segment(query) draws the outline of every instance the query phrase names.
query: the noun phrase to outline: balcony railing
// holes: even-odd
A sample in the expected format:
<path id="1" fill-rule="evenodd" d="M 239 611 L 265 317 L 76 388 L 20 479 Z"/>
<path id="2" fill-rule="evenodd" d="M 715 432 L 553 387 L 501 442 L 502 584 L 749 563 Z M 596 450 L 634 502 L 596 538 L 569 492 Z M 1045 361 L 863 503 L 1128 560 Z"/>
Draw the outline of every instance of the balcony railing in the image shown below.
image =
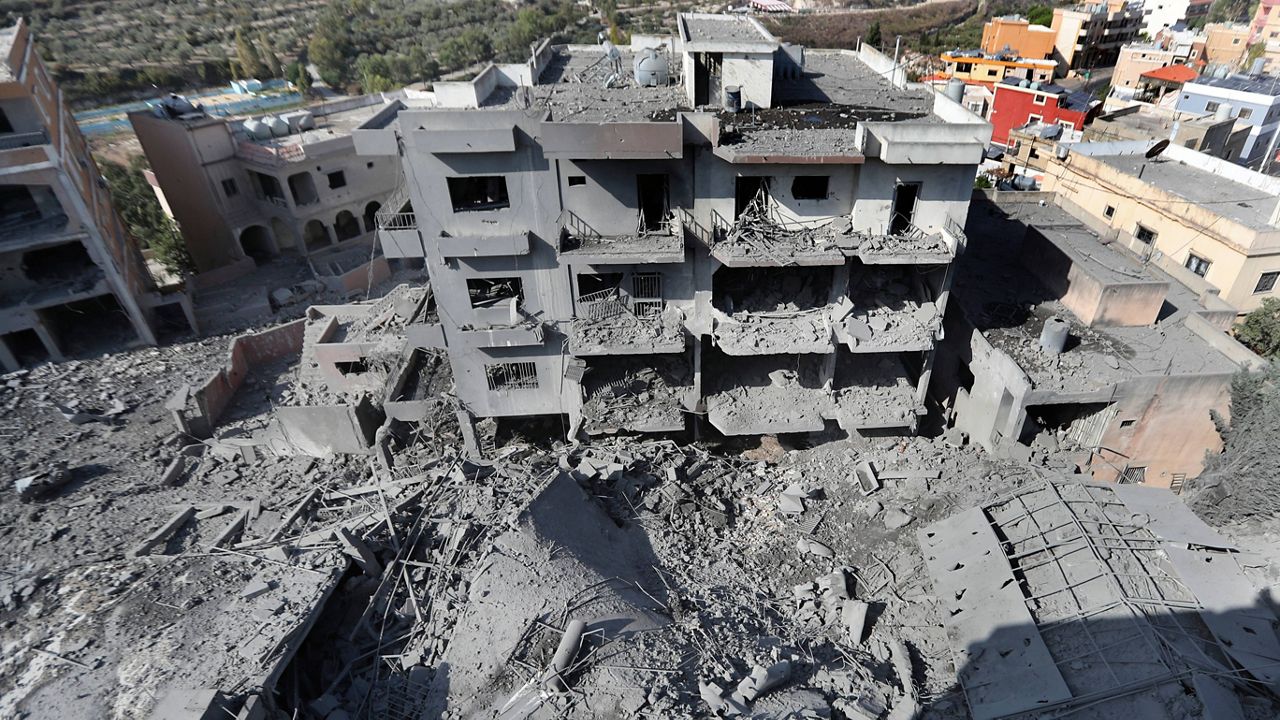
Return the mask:
<path id="1" fill-rule="evenodd" d="M 12 133 L 0 135 L 0 151 L 42 145 L 49 143 L 48 134 L 43 130 L 24 133 Z"/>
<path id="2" fill-rule="evenodd" d="M 378 228 L 384 230 L 417 230 L 416 217 L 409 198 L 407 187 L 401 182 L 387 199 L 382 207 L 375 215 L 375 222 Z"/>

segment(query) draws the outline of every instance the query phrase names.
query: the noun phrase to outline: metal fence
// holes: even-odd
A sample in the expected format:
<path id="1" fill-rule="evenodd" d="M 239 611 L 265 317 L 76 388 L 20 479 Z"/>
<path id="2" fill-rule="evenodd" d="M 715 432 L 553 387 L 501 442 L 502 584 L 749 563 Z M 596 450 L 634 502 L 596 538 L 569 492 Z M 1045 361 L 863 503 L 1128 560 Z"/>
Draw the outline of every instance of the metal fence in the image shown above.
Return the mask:
<path id="1" fill-rule="evenodd" d="M 485 366 L 488 387 L 489 391 L 503 391 L 517 389 L 536 389 L 539 385 L 536 369 L 536 364 L 532 362 L 512 362 Z"/>

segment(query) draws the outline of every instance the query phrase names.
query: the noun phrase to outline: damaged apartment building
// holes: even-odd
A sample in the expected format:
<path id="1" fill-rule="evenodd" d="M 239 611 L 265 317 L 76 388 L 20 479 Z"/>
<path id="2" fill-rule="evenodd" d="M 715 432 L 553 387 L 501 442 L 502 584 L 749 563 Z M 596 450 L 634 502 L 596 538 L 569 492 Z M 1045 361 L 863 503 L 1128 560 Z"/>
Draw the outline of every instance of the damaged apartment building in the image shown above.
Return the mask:
<path id="1" fill-rule="evenodd" d="M 0 368 L 8 370 L 77 353 L 118 346 L 125 337 L 144 344 L 156 343 L 155 324 L 162 320 L 194 324 L 189 303 L 182 293 L 159 294 L 143 257 L 117 215 L 97 167 L 61 93 L 48 72 L 24 22 L 0 31 L 0 221 Z"/>
<path id="2" fill-rule="evenodd" d="M 1225 332 L 1236 319 L 1236 309 L 1209 290 L 1197 293 L 1164 271 L 1123 251 L 1105 226 L 1079 210 L 1068 212 L 1069 202 L 1048 193 L 994 192 L 995 198 L 973 203 L 966 230 L 981 238 L 956 265 L 956 301 L 947 317 L 934 388 L 958 431 L 993 453 L 1027 460 L 1059 458 L 1097 480 L 1154 485 L 1180 492 L 1186 480 L 1200 475 L 1207 452 L 1222 449 L 1213 414 L 1229 415 L 1230 382 L 1240 370 L 1256 369 L 1263 361 Z"/>
<path id="3" fill-rule="evenodd" d="M 375 216 L 396 184 L 400 169 L 390 160 L 357 157 L 350 132 L 380 110 L 384 103 L 381 95 L 367 95 L 276 115 L 238 120 L 210 115 L 183 97 L 171 96 L 144 110 L 131 113 L 129 119 L 152 168 L 147 176 L 164 208 L 179 224 L 197 271 L 207 278 L 206 285 L 243 274 L 283 253 L 309 256 L 319 276 L 341 276 L 360 255 L 366 263 L 375 237 Z M 367 248 L 364 253 L 346 253 L 356 247 Z"/>
<path id="4" fill-rule="evenodd" d="M 433 97 L 394 102 L 354 132 L 356 149 L 370 158 L 400 156 L 406 185 L 381 214 L 380 239 L 387 257 L 425 259 L 443 332 L 427 334 L 448 350 L 464 419 L 544 416 L 562 419 L 568 433 L 715 431 L 726 436 L 825 430 L 912 432 L 922 413 L 954 259 L 961 248 L 974 174 L 991 127 L 950 98 L 905 80 L 905 70 L 874 50 L 814 50 L 780 43 L 752 18 L 683 13 L 673 36 L 633 36 L 629 47 L 536 45 L 526 64 L 492 66 L 468 82 L 436 82 Z"/>

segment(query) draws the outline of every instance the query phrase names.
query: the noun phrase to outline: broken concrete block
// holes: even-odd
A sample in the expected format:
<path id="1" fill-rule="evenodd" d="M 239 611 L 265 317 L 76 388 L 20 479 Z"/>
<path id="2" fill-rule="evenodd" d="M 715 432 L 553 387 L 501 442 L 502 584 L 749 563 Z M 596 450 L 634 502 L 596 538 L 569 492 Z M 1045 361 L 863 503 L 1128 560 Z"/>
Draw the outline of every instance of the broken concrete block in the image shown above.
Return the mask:
<path id="1" fill-rule="evenodd" d="M 160 485 L 165 486 L 173 486 L 186 468 L 186 457 L 180 455 L 176 457 L 167 465 L 160 478 Z"/>
<path id="2" fill-rule="evenodd" d="M 767 668 L 757 665 L 753 667 L 751 674 L 740 682 L 734 695 L 734 699 L 744 703 L 750 703 L 770 690 L 786 682 L 791 677 L 791 664 L 789 660 L 783 660 Z"/>
<path id="3" fill-rule="evenodd" d="M 874 465 L 869 461 L 862 461 L 855 469 L 855 477 L 858 483 L 860 491 L 864 496 L 872 493 L 880 488 L 880 482 Z"/>
<path id="4" fill-rule="evenodd" d="M 713 712 L 719 712 L 724 705 L 723 689 L 714 683 L 699 682 L 699 694 L 703 701 L 710 707 Z"/>
<path id="5" fill-rule="evenodd" d="M 132 555 L 136 557 L 148 554 L 153 548 L 162 543 L 195 515 L 196 509 L 193 505 L 179 511 L 141 543 L 132 551 Z"/>
<path id="6" fill-rule="evenodd" d="M 242 599 L 249 600 L 259 597 L 270 591 L 274 584 L 260 577 L 255 576 L 241 591 L 240 596 Z"/>
<path id="7" fill-rule="evenodd" d="M 797 541 L 797 550 L 803 553 L 809 553 L 824 558 L 834 558 L 835 554 L 833 549 L 819 541 L 802 538 Z"/>
<path id="8" fill-rule="evenodd" d="M 856 318 L 850 317 L 845 320 L 845 328 L 847 333 L 852 337 L 861 342 L 866 342 L 871 340 L 874 334 L 871 328 L 865 322 Z"/>
<path id="9" fill-rule="evenodd" d="M 865 602 L 854 600 L 849 600 L 843 603 L 841 610 L 841 621 L 844 627 L 847 637 L 851 643 L 858 645 L 862 642 L 869 605 Z"/>
<path id="10" fill-rule="evenodd" d="M 897 508 L 889 509 L 885 514 L 884 519 L 885 528 L 892 530 L 901 528 L 911 523 L 914 519 L 911 515 Z"/>
<path id="11" fill-rule="evenodd" d="M 779 511 L 788 515 L 797 515 L 802 514 L 805 510 L 805 506 L 802 499 L 798 497 L 784 493 L 779 495 L 778 506 Z"/>
<path id="12" fill-rule="evenodd" d="M 346 553 L 354 559 L 364 573 L 372 577 L 379 577 L 382 573 L 382 566 L 367 545 L 345 528 L 340 527 L 334 531 L 334 535 L 343 545 Z"/>

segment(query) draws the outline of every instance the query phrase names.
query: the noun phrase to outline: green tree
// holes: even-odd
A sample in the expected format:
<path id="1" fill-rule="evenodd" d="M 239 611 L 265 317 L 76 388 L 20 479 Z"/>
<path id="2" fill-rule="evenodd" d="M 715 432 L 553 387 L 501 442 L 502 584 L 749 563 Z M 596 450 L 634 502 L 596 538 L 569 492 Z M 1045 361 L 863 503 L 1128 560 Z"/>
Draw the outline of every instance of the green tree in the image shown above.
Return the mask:
<path id="1" fill-rule="evenodd" d="M 882 31 L 880 21 L 875 21 L 870 27 L 863 41 L 875 48 L 879 49 L 882 41 Z"/>
<path id="2" fill-rule="evenodd" d="M 265 32 L 259 31 L 257 35 L 257 43 L 262 63 L 265 69 L 266 76 L 272 78 L 278 78 L 283 76 L 280 60 L 270 39 Z"/>
<path id="3" fill-rule="evenodd" d="M 440 62 L 445 66 L 455 70 L 493 58 L 493 49 L 487 33 L 480 29 L 475 27 L 465 30 L 460 34 L 450 38 L 442 44 L 439 53 Z"/>
<path id="4" fill-rule="evenodd" d="M 345 43 L 326 32 L 318 32 L 311 40 L 308 46 L 307 56 L 316 66 L 321 77 L 330 84 L 341 84 L 341 80 L 345 74 L 347 61 Z"/>
<path id="5" fill-rule="evenodd" d="M 165 214 L 143 173 L 146 165 L 144 156 L 136 156 L 128 167 L 112 162 L 101 162 L 102 171 L 114 204 L 131 235 L 143 248 L 153 250 L 156 258 L 175 275 L 194 271 L 194 264 L 187 249 L 185 241 L 173 220 Z"/>
<path id="6" fill-rule="evenodd" d="M 267 70 L 260 57 L 257 49 L 247 36 L 246 28 L 242 27 L 236 30 L 235 37 L 236 60 L 241 76 L 247 79 L 265 77 Z"/>
<path id="7" fill-rule="evenodd" d="M 1264 298 L 1260 307 L 1247 314 L 1245 318 L 1235 329 L 1236 338 L 1259 355 L 1269 359 L 1276 359 L 1280 352 L 1280 299 L 1269 297 Z"/>
<path id="8" fill-rule="evenodd" d="M 1051 26 L 1054 14 L 1052 8 L 1047 5 L 1041 5 L 1037 4 L 1030 7 L 1026 13 L 1026 17 L 1029 23 L 1038 25 Z"/>

